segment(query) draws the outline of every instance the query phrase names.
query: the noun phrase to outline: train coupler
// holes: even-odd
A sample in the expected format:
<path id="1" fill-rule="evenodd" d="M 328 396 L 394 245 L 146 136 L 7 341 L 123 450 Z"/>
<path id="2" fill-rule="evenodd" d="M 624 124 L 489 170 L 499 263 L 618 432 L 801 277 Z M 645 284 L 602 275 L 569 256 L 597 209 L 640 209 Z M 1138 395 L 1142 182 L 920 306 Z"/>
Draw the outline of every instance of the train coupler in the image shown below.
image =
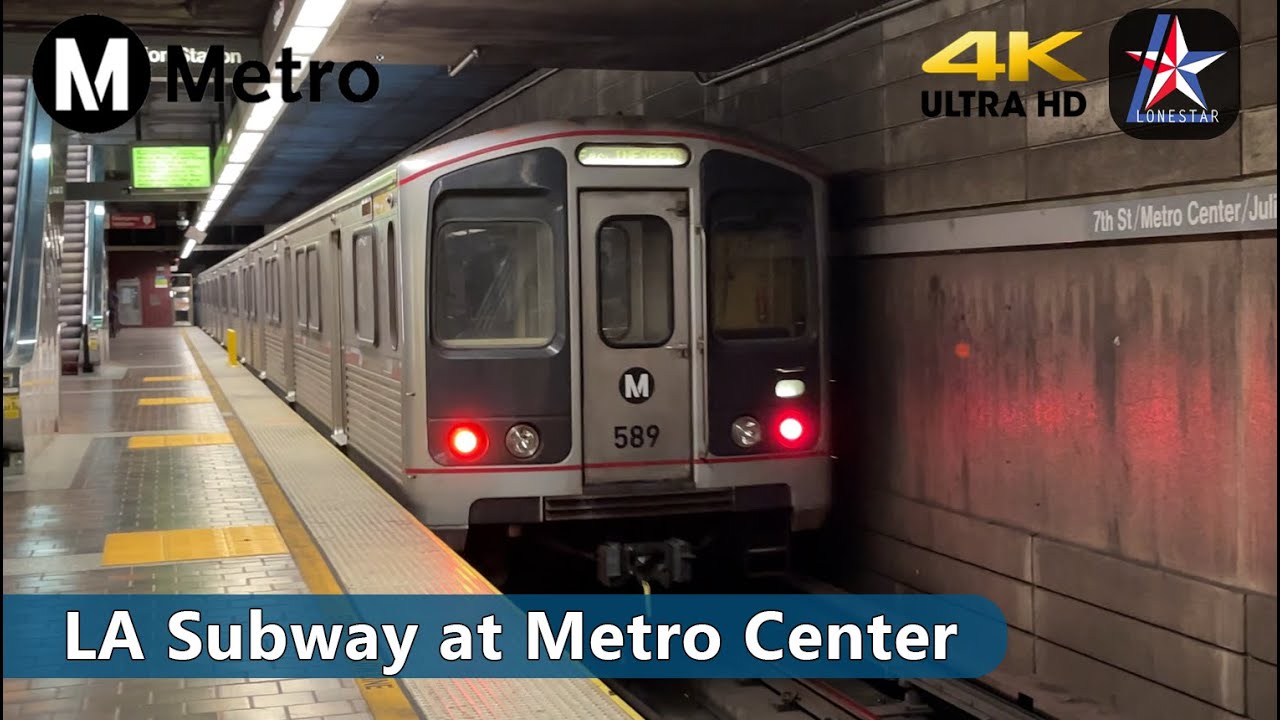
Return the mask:
<path id="1" fill-rule="evenodd" d="M 692 580 L 692 562 L 695 557 L 691 546 L 686 540 L 670 539 L 661 542 L 625 543 L 610 542 L 599 545 L 596 552 L 598 579 L 604 586 L 617 587 L 633 578 L 643 583 L 653 583 L 665 588 L 675 584 L 686 583 Z"/>

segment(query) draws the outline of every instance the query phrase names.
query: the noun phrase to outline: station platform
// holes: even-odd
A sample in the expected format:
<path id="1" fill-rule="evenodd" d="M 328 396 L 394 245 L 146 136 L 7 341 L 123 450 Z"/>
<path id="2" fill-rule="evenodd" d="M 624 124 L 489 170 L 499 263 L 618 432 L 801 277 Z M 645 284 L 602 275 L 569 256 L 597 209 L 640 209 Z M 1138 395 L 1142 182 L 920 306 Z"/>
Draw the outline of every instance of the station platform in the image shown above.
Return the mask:
<path id="1" fill-rule="evenodd" d="M 60 432 L 48 449 L 4 482 L 3 587 L 4 593 L 349 594 L 486 594 L 498 591 L 244 368 L 229 366 L 224 349 L 197 328 L 125 329 L 112 343 L 113 362 L 94 375 L 63 378 Z M 365 680 L 248 678 L 232 680 L 4 680 L 3 717 L 22 720 L 105 719 L 265 720 L 386 718 L 620 719 L 640 717 L 599 680 L 459 679 Z"/>

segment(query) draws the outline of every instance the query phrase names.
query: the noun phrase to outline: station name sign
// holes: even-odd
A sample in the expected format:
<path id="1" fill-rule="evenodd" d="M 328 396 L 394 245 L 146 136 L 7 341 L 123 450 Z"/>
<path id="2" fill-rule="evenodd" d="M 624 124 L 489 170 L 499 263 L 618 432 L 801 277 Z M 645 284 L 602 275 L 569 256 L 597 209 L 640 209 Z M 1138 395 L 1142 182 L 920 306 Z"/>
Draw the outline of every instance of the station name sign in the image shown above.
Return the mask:
<path id="1" fill-rule="evenodd" d="M 1205 234 L 1273 230 L 1277 227 L 1277 186 L 1271 185 L 1113 202 L 1087 207 L 1087 232 L 1090 239 L 1101 240 L 1196 234 Z"/>
<path id="2" fill-rule="evenodd" d="M 167 63 L 170 52 L 175 49 L 180 49 L 182 55 L 188 64 L 204 64 L 209 54 L 209 48 L 199 48 L 182 45 L 168 45 L 161 48 L 154 48 L 150 46 L 146 48 L 150 61 L 153 65 Z M 224 48 L 222 53 L 223 57 L 222 62 L 226 65 L 238 65 L 244 63 L 243 54 L 239 51 Z"/>

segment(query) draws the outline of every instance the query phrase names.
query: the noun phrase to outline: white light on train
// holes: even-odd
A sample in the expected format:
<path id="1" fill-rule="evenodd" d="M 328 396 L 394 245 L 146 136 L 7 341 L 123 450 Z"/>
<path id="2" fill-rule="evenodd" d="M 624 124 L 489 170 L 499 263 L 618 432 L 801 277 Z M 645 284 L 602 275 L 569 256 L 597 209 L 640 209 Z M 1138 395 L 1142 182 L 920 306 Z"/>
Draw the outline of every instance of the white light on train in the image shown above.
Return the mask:
<path id="1" fill-rule="evenodd" d="M 294 55 L 301 54 L 310 55 L 315 52 L 323 41 L 328 31 L 328 27 L 312 27 L 296 26 L 289 32 L 284 46 L 290 49 Z"/>
<path id="2" fill-rule="evenodd" d="M 731 433 L 734 443 L 745 449 L 757 445 L 763 438 L 761 426 L 755 418 L 748 416 L 743 416 L 732 422 Z"/>
<path id="3" fill-rule="evenodd" d="M 99 203 L 94 205 L 94 215 L 98 217 L 103 217 L 105 214 L 105 204 Z"/>
<path id="4" fill-rule="evenodd" d="M 779 398 L 790 398 L 799 397 L 803 395 L 805 391 L 805 384 L 802 380 L 796 379 L 784 379 L 776 381 L 775 388 L 775 396 Z"/>
<path id="5" fill-rule="evenodd" d="M 585 166 L 622 166 L 645 167 L 679 167 L 688 164 L 690 156 L 688 149 L 679 145 L 605 145 L 594 144 L 581 146 L 578 151 L 578 161 Z"/>
<path id="6" fill-rule="evenodd" d="M 218 184 L 233 185 L 238 179 L 246 167 L 245 163 L 227 163 L 221 171 L 217 180 Z"/>
<path id="7" fill-rule="evenodd" d="M 250 132 L 246 131 L 241 133 L 239 137 L 237 138 L 228 158 L 228 163 L 247 163 L 252 157 L 254 153 L 264 138 L 264 133 L 260 132 Z"/>
<path id="8" fill-rule="evenodd" d="M 295 21 L 295 25 L 307 27 L 320 27 L 327 28 L 331 26 L 345 5 L 345 0 L 306 0 Z"/>
<path id="9" fill-rule="evenodd" d="M 520 423 L 510 428 L 507 433 L 505 440 L 508 451 L 515 457 L 521 459 L 527 459 L 535 455 L 540 447 L 540 437 L 535 428 L 527 424 Z"/>
<path id="10" fill-rule="evenodd" d="M 37 143 L 32 146 L 31 151 L 31 156 L 33 160 L 41 160 L 50 157 L 51 153 L 51 145 L 47 143 Z"/>

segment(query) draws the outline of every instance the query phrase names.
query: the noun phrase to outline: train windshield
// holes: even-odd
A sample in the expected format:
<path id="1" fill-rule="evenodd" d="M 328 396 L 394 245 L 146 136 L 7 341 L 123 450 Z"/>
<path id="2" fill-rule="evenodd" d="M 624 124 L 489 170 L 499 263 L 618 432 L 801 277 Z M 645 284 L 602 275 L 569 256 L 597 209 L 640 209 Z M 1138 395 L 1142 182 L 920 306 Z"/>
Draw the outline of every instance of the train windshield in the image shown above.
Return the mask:
<path id="1" fill-rule="evenodd" d="M 794 339 L 808 334 L 809 278 L 808 259 L 812 254 L 809 244 L 812 236 L 807 197 L 781 197 L 752 192 L 724 193 L 712 203 L 708 237 L 712 308 L 712 332 L 723 340 Z"/>
<path id="2" fill-rule="evenodd" d="M 437 233 L 433 293 L 433 323 L 436 340 L 446 347 L 539 347 L 549 343 L 555 331 L 556 305 L 552 229 L 544 223 L 536 221 L 456 221 L 443 224 Z"/>

